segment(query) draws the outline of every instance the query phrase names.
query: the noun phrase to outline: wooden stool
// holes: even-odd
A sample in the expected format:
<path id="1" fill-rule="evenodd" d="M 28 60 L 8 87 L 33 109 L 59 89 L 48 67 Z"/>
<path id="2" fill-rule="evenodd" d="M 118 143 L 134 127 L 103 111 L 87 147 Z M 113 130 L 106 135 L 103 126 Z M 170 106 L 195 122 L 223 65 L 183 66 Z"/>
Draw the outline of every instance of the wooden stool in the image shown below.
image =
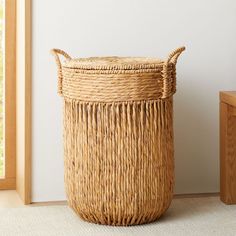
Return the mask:
<path id="1" fill-rule="evenodd" d="M 227 204 L 236 204 L 236 91 L 228 91 L 226 92 L 220 92 L 220 197 L 223 202 Z"/>

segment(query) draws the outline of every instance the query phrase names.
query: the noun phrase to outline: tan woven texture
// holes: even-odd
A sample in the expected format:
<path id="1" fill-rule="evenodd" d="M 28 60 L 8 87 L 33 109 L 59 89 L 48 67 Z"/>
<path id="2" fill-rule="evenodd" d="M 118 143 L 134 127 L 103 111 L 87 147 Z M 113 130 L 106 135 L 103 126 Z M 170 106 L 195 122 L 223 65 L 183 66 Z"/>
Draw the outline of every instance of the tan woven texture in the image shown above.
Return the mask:
<path id="1" fill-rule="evenodd" d="M 72 59 L 69 55 L 58 49 L 52 49 L 58 65 L 58 91 L 64 98 L 64 149 L 66 190 L 69 204 L 82 218 L 88 221 L 102 224 L 117 225 L 131 225 L 147 223 L 158 219 L 168 208 L 172 200 L 174 181 L 173 136 L 173 100 L 172 96 L 176 90 L 176 78 L 175 67 L 178 57 L 185 48 L 181 47 L 173 52 L 166 61 L 147 58 L 127 58 L 113 57 Z M 60 63 L 59 54 L 65 55 L 66 59 L 64 63 Z"/>

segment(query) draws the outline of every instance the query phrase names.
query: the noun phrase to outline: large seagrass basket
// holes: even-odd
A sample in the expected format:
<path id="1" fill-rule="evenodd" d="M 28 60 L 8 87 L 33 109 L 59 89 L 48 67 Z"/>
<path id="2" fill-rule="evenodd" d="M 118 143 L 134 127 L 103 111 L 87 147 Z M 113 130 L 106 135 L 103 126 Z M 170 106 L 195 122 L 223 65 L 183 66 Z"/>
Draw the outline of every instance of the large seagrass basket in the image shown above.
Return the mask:
<path id="1" fill-rule="evenodd" d="M 73 59 L 66 53 L 58 49 L 51 50 L 55 56 L 58 67 L 58 91 L 64 98 L 64 144 L 65 178 L 66 189 L 69 205 L 85 220 L 96 223 L 114 225 L 132 225 L 150 222 L 159 218 L 168 208 L 172 200 L 174 180 L 173 137 L 173 109 L 172 96 L 176 90 L 176 62 L 184 47 L 174 51 L 165 61 L 148 58 L 133 58 L 111 57 Z M 62 64 L 59 57 L 61 53 L 66 59 Z"/>

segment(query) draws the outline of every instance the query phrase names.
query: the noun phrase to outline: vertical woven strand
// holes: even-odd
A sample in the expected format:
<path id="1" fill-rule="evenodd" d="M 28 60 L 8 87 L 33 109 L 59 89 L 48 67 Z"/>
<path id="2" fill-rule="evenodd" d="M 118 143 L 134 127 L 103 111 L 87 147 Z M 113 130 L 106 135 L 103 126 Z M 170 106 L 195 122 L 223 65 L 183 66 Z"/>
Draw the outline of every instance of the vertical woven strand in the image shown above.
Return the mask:
<path id="1" fill-rule="evenodd" d="M 119 104 L 117 104 L 116 109 L 116 118 L 117 132 L 117 136 L 116 143 L 117 141 L 116 148 L 116 157 L 115 157 L 117 165 L 116 166 L 116 174 L 117 172 L 116 179 L 117 180 L 116 184 L 117 192 L 116 190 L 117 195 L 116 197 L 117 215 L 117 224 L 120 225 L 121 225 L 122 215 L 121 198 L 122 191 L 121 188 L 122 178 L 121 180 L 122 175 L 121 164 L 121 159 L 123 147 L 123 145 L 121 133 L 121 105 Z M 118 144 L 119 142 L 119 146 Z"/>
<path id="2" fill-rule="evenodd" d="M 127 116 L 127 131 L 126 136 L 127 144 L 127 155 L 126 153 L 127 162 L 126 160 L 127 166 L 127 183 L 126 187 L 127 191 L 127 201 L 130 202 L 130 205 L 129 205 L 127 210 L 132 212 L 132 203 L 133 205 L 132 198 L 132 184 L 134 184 L 130 181 L 131 177 L 131 171 L 133 164 L 134 157 L 133 159 L 132 156 L 132 147 L 133 149 L 131 142 L 132 137 L 131 118 L 131 104 L 129 103 L 127 103 L 127 108 L 126 112 Z M 126 224 L 128 225 L 131 219 L 132 215 L 128 214 L 127 215 Z"/>
<path id="3" fill-rule="evenodd" d="M 140 172 L 140 179 L 139 177 L 140 185 L 140 190 L 138 191 L 142 191 L 142 194 L 140 194 L 140 203 L 138 203 L 144 207 L 145 197 L 145 190 L 144 192 L 145 185 L 143 176 L 145 176 L 144 161 L 143 161 L 145 158 L 145 142 L 144 144 L 145 136 L 144 138 L 145 125 L 144 120 L 145 122 L 145 112 L 144 108 L 145 104 L 142 100 L 141 104 L 141 108 L 140 114 L 141 118 L 140 119 L 141 132 L 140 136 L 141 140 L 140 147 L 141 151 L 140 156 L 140 166 L 139 164 Z M 140 223 L 143 216 L 143 214 L 140 214 L 137 220 L 138 224 Z"/>
<path id="4" fill-rule="evenodd" d="M 127 217 L 127 209 L 125 206 L 128 200 L 126 189 L 127 189 L 127 180 L 125 177 L 127 174 L 127 167 L 126 163 L 127 157 L 127 138 L 126 140 L 127 134 L 127 127 L 126 110 L 127 106 L 126 103 L 122 103 L 122 118 L 121 123 L 123 138 L 122 136 L 123 147 L 121 159 L 122 165 L 122 171 L 121 171 L 123 175 L 121 184 L 122 190 L 122 197 L 121 206 L 120 206 L 123 210 L 123 215 L 121 224 L 124 225 L 126 225 Z"/>
<path id="5" fill-rule="evenodd" d="M 83 147 L 84 147 L 82 143 L 83 138 L 82 133 L 82 112 L 83 108 L 81 103 L 78 103 L 78 123 L 78 127 L 76 135 L 76 140 L 78 145 L 77 156 L 77 160 L 75 160 L 75 167 L 76 177 L 75 182 L 76 180 L 77 182 L 75 186 L 76 196 L 76 202 L 75 204 L 77 208 L 79 208 L 79 212 L 80 211 L 78 204 L 76 204 L 79 200 L 79 199 L 83 198 L 82 191 L 81 191 L 83 187 L 82 186 L 81 181 L 77 181 L 78 180 L 79 180 L 82 178 L 81 173 L 82 175 L 81 167 L 82 169 L 82 165 Z"/>
<path id="6" fill-rule="evenodd" d="M 115 144 L 115 140 L 117 140 L 117 136 L 116 135 L 117 131 L 116 129 L 116 125 L 115 118 L 116 120 L 115 113 L 115 107 L 114 103 L 112 103 L 110 109 L 111 107 L 110 113 L 111 117 L 110 118 L 110 129 L 111 135 L 110 139 L 111 143 L 110 145 L 111 163 L 111 168 L 110 173 L 112 177 L 111 182 L 111 195 L 112 207 L 112 219 L 113 225 L 116 225 L 117 217 L 117 210 L 116 199 L 117 193 L 116 189 L 117 183 L 116 175 L 117 169 L 117 165 L 115 157 L 116 155 Z"/>
<path id="7" fill-rule="evenodd" d="M 132 146 L 134 147 L 133 152 L 134 158 L 133 162 L 133 166 L 131 174 L 132 187 L 131 191 L 133 196 L 133 210 L 132 208 L 133 215 L 129 225 L 131 225 L 135 224 L 135 220 L 136 221 L 139 214 L 138 209 L 138 194 L 139 190 L 136 183 L 137 182 L 138 164 L 138 148 L 135 147 L 138 147 L 139 133 L 137 118 L 136 112 L 138 112 L 139 104 L 135 103 L 133 103 L 132 106 L 132 115 L 131 113 L 132 119 L 132 142 L 133 142 Z"/>
<path id="8" fill-rule="evenodd" d="M 65 175 L 66 187 L 69 203 L 83 218 L 89 221 L 103 224 L 120 225 L 128 225 L 139 224 L 152 221 L 158 218 L 169 207 L 173 192 L 173 135 L 172 98 L 168 99 L 146 102 L 143 101 L 139 102 L 111 104 L 82 103 L 73 100 L 64 102 L 64 131 Z"/>

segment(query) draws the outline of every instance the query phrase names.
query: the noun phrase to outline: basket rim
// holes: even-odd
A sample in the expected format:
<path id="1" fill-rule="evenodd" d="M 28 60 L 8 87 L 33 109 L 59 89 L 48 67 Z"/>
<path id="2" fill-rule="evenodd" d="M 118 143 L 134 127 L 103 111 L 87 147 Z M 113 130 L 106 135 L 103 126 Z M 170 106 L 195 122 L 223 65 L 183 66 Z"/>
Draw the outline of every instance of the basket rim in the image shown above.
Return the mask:
<path id="1" fill-rule="evenodd" d="M 131 70 L 150 69 L 154 69 L 158 68 L 163 67 L 164 61 L 157 58 L 147 57 L 129 57 L 109 56 L 105 56 L 103 57 L 93 57 L 81 58 L 69 59 L 65 60 L 62 64 L 62 67 L 73 69 L 92 70 Z"/>

